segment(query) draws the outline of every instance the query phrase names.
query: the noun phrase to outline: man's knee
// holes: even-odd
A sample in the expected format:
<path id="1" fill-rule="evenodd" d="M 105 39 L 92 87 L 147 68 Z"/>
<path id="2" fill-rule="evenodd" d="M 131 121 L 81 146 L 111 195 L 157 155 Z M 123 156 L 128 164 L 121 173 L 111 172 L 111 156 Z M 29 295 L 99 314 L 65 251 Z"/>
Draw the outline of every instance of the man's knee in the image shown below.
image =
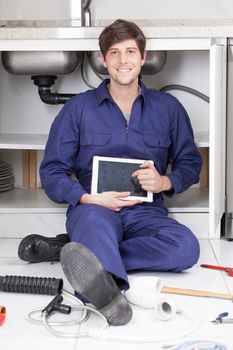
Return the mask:
<path id="1" fill-rule="evenodd" d="M 178 271 L 182 271 L 192 267 L 195 263 L 196 264 L 199 258 L 200 252 L 200 248 L 198 240 L 196 236 L 187 228 L 184 233 L 184 234 L 177 244 L 177 249 L 175 253 L 177 257 L 177 266 L 175 270 Z"/>

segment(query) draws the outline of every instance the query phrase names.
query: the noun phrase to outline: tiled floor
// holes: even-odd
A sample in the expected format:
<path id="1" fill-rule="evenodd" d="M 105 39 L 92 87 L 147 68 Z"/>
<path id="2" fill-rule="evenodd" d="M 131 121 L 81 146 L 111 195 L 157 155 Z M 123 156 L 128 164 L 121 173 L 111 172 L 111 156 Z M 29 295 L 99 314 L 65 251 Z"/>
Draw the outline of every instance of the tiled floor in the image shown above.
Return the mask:
<path id="1" fill-rule="evenodd" d="M 42 326 L 33 324 L 26 320 L 26 315 L 30 310 L 47 305 L 53 297 L 49 296 L 0 292 L 0 305 L 4 305 L 7 310 L 7 317 L 5 322 L 0 328 L 0 350 L 16 350 L 39 350 L 43 349 L 56 350 L 64 349 L 69 350 L 118 350 L 119 346 L 123 350 L 139 349 L 152 350 L 163 349 L 163 345 L 173 345 L 182 343 L 187 340 L 208 340 L 225 345 L 228 350 L 233 350 L 233 324 L 214 324 L 210 322 L 221 313 L 227 311 L 230 317 L 233 317 L 233 306 L 232 301 L 213 298 L 196 297 L 176 295 L 170 295 L 183 311 L 186 311 L 198 321 L 198 327 L 193 333 L 179 339 L 169 340 L 165 338 L 176 336 L 183 332 L 187 332 L 192 326 L 190 320 L 183 315 L 177 314 L 170 321 L 161 321 L 156 318 L 152 310 L 133 307 L 134 314 L 132 320 L 128 325 L 121 327 L 111 327 L 104 333 L 104 337 L 117 337 L 123 339 L 120 341 L 103 339 L 99 340 L 91 337 L 83 338 L 63 338 L 57 337 L 50 333 Z M 198 264 L 192 269 L 182 273 L 154 273 L 154 276 L 160 277 L 165 286 L 193 289 L 225 293 L 233 293 L 233 277 L 229 277 L 223 272 L 201 268 L 200 263 L 217 264 L 228 266 L 233 266 L 233 243 L 222 240 L 201 240 L 201 256 Z M 50 263 L 28 264 L 19 260 L 17 256 L 18 239 L 2 239 L 0 241 L 0 275 L 21 275 L 63 278 L 65 288 L 72 291 L 64 276 L 59 263 L 49 264 Z M 86 325 L 72 327 L 66 327 L 69 332 L 80 332 L 100 324 L 96 317 L 91 316 Z M 144 341 L 151 337 L 159 339 L 164 338 L 161 342 L 148 343 Z M 138 343 L 126 343 L 126 338 L 134 338 Z M 139 278 L 140 274 L 132 277 Z"/>

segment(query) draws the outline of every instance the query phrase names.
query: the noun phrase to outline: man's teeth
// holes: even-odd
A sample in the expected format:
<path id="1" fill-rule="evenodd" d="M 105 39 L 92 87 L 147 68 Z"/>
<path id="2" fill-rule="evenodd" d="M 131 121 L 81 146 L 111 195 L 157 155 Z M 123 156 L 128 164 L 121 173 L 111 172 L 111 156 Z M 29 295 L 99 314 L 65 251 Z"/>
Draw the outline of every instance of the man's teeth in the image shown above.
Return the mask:
<path id="1" fill-rule="evenodd" d="M 123 72 L 127 72 L 131 70 L 128 68 L 126 69 L 118 69 L 118 71 Z"/>

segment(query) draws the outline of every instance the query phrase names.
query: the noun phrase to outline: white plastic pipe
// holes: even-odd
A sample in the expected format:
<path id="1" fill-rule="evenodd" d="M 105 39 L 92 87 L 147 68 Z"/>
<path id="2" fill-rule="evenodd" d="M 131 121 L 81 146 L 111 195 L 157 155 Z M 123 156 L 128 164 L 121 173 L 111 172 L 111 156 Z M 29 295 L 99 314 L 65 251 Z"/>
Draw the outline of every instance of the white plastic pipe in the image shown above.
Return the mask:
<path id="1" fill-rule="evenodd" d="M 161 295 L 162 283 L 160 278 L 152 276 L 141 276 L 143 277 L 133 278 L 130 282 L 130 289 L 125 292 L 125 296 L 128 301 L 133 304 L 144 308 L 153 309 L 155 316 L 161 320 L 168 320 L 172 318 L 179 311 L 178 307 L 176 303 L 172 298 L 165 296 Z"/>
<path id="2" fill-rule="evenodd" d="M 180 312 L 179 308 L 178 308 L 177 304 L 173 299 L 169 297 L 170 298 L 162 297 L 162 296 L 156 300 L 155 301 L 154 309 L 154 313 L 156 317 L 157 318 L 164 321 L 169 320 L 174 317 L 176 313 Z"/>

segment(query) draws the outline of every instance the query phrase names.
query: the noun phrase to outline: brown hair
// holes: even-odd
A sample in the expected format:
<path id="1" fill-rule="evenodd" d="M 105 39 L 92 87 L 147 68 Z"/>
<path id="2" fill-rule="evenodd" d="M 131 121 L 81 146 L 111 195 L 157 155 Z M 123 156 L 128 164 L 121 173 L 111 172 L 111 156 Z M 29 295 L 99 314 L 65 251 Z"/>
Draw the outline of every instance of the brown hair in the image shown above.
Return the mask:
<path id="1" fill-rule="evenodd" d="M 103 30 L 99 37 L 99 46 L 102 54 L 105 58 L 107 52 L 110 47 L 119 42 L 130 39 L 134 39 L 136 42 L 143 59 L 146 45 L 146 39 L 144 34 L 140 28 L 133 22 L 128 21 L 120 19 L 118 19 L 108 26 Z"/>

